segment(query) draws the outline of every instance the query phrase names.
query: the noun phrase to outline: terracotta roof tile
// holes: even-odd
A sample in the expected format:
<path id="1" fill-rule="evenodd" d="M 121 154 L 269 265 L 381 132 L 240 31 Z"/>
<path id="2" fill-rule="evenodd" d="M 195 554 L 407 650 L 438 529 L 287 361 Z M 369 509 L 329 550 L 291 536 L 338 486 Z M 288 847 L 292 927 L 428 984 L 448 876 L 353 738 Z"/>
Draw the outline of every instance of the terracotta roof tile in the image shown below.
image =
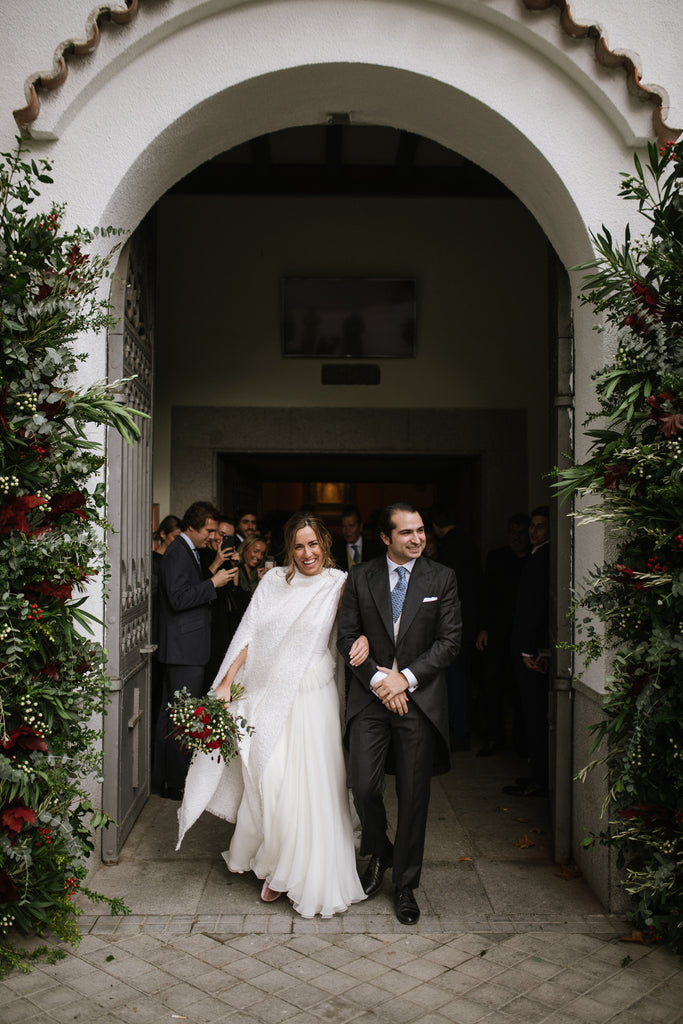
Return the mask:
<path id="1" fill-rule="evenodd" d="M 105 4 L 94 9 L 86 20 L 86 38 L 67 40 L 56 53 L 52 71 L 48 73 L 37 73 L 29 79 L 26 88 L 27 105 L 13 112 L 15 120 L 21 130 L 26 130 L 38 117 L 40 110 L 39 90 L 51 90 L 59 88 L 65 81 L 68 75 L 67 57 L 87 55 L 95 51 L 99 43 L 100 35 L 99 23 L 105 20 L 121 25 L 130 22 L 137 12 L 139 0 L 121 0 L 120 4 Z M 655 90 L 641 84 L 639 71 L 629 56 L 610 50 L 597 25 L 582 25 L 574 21 L 568 0 L 523 0 L 525 7 L 532 11 L 542 12 L 554 7 L 559 11 L 560 26 L 567 35 L 578 40 L 593 39 L 596 62 L 609 69 L 623 68 L 626 73 L 627 84 L 630 91 L 641 99 L 654 105 L 652 121 L 654 133 L 660 144 L 678 139 L 682 132 L 665 125 L 662 114 L 663 96 Z"/>
<path id="2" fill-rule="evenodd" d="M 68 74 L 67 58 L 71 56 L 82 56 L 90 54 L 97 49 L 100 39 L 100 23 L 106 20 L 121 25 L 130 22 L 137 13 L 139 0 L 120 0 L 119 4 L 103 4 L 94 9 L 86 20 L 86 36 L 82 39 L 70 39 L 63 43 L 56 52 L 51 72 L 43 73 L 38 72 L 29 77 L 25 90 L 27 102 L 25 106 L 13 111 L 14 119 L 21 130 L 26 130 L 30 124 L 36 120 L 40 111 L 39 90 L 53 90 L 58 88 L 66 81 Z"/>
<path id="3" fill-rule="evenodd" d="M 652 118 L 654 134 L 660 144 L 677 140 L 682 131 L 665 125 L 662 114 L 663 98 L 656 90 L 641 83 L 639 71 L 631 58 L 626 55 L 610 50 L 597 25 L 582 25 L 574 21 L 568 0 L 523 0 L 524 5 L 531 11 L 546 11 L 553 7 L 559 9 L 561 29 L 570 37 L 579 40 L 588 38 L 594 41 L 594 50 L 596 61 L 602 66 L 609 69 L 623 68 L 626 74 L 627 87 L 631 93 L 643 101 L 652 103 L 654 107 Z"/>

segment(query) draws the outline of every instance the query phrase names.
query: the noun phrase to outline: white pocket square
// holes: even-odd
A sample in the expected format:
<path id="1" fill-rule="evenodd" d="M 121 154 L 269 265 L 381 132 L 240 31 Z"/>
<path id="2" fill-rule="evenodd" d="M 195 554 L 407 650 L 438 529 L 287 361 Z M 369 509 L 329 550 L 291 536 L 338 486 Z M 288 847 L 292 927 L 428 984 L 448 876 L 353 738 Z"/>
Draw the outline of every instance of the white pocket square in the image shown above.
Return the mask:
<path id="1" fill-rule="evenodd" d="M 437 601 L 439 597 L 435 596 L 429 596 L 431 597 L 426 597 L 424 598 L 422 603 L 432 602 L 433 601 Z"/>

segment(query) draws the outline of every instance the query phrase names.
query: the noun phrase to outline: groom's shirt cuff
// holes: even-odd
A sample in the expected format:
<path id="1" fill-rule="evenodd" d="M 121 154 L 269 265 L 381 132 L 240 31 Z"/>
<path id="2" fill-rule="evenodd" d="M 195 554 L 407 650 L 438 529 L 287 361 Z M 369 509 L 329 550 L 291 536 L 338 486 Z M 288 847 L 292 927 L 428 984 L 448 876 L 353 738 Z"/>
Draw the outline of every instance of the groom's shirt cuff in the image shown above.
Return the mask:
<path id="1" fill-rule="evenodd" d="M 406 679 L 408 683 L 408 692 L 413 692 L 418 686 L 418 681 L 410 669 L 402 669 L 401 673 Z M 384 678 L 386 674 L 378 670 L 372 677 L 370 681 L 370 688 L 374 691 L 375 687 L 380 680 Z"/>

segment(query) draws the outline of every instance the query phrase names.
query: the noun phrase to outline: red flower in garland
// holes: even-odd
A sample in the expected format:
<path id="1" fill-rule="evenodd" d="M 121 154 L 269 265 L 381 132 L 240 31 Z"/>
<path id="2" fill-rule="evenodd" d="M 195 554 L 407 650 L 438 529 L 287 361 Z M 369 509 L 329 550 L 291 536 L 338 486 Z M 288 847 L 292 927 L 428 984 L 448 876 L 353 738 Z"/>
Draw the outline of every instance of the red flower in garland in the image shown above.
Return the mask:
<path id="1" fill-rule="evenodd" d="M 66 403 L 61 400 L 50 402 L 47 399 L 36 405 L 36 410 L 44 415 L 49 420 L 53 419 L 65 411 L 66 407 Z"/>
<path id="2" fill-rule="evenodd" d="M 74 244 L 67 255 L 67 259 L 70 273 L 72 271 L 86 263 L 90 258 L 88 254 L 83 254 L 77 244 Z"/>
<path id="3" fill-rule="evenodd" d="M 637 280 L 632 280 L 629 285 L 631 292 L 641 311 L 628 314 L 625 319 L 625 325 L 630 327 L 638 333 L 646 334 L 650 331 L 653 320 L 662 320 L 662 312 L 658 305 L 659 297 L 648 286 Z"/>
<path id="4" fill-rule="evenodd" d="M 606 466 L 603 481 L 604 488 L 608 490 L 615 490 L 620 482 L 621 478 L 627 474 L 630 468 L 629 464 L 625 462 L 621 462 Z"/>
<path id="5" fill-rule="evenodd" d="M 648 803 L 642 804 L 624 811 L 617 812 L 619 817 L 623 820 L 629 820 L 638 819 L 642 821 L 646 829 L 650 831 L 658 827 L 663 827 L 670 830 L 672 818 L 672 813 L 666 808 L 660 805 Z"/>
<path id="6" fill-rule="evenodd" d="M 7 407 L 7 400 L 9 389 L 9 385 L 7 384 L 0 389 L 0 423 L 3 430 L 7 430 L 7 422 L 5 418 L 4 413 Z"/>
<path id="7" fill-rule="evenodd" d="M 5 902 L 13 902 L 19 899 L 19 892 L 13 880 L 4 870 L 0 870 L 0 903 Z"/>
<path id="8" fill-rule="evenodd" d="M 35 824 L 36 814 L 33 810 L 21 804 L 18 804 L 5 809 L 0 817 L 0 824 L 16 834 L 18 834 L 26 823 L 31 824 Z"/>
<path id="9" fill-rule="evenodd" d="M 636 570 L 624 564 L 619 563 L 615 563 L 614 568 L 615 572 L 612 574 L 611 578 L 618 582 L 627 583 L 631 583 L 634 590 L 641 590 L 650 588 L 640 580 L 634 580 L 633 578 L 636 574 Z"/>
<path id="10" fill-rule="evenodd" d="M 643 308 L 652 310 L 656 308 L 658 303 L 658 297 L 645 285 L 635 280 L 629 283 L 631 291 L 634 297 Z"/>
<path id="11" fill-rule="evenodd" d="M 48 581 L 40 581 L 31 584 L 24 590 L 24 595 L 27 599 L 39 596 L 50 597 L 63 602 L 72 599 L 73 583 L 52 583 Z"/>
<path id="12" fill-rule="evenodd" d="M 12 730 L 8 735 L 6 740 L 0 743 L 0 746 L 7 751 L 17 748 L 25 750 L 35 750 L 47 753 L 48 747 L 42 735 L 27 725 L 21 725 Z"/>
<path id="13" fill-rule="evenodd" d="M 642 672 L 638 675 L 636 675 L 636 666 L 629 666 L 627 671 L 629 677 L 633 680 L 629 689 L 628 695 L 634 697 L 638 697 L 650 680 L 650 674 L 646 672 Z"/>
<path id="14" fill-rule="evenodd" d="M 649 418 L 658 423 L 661 431 L 667 437 L 671 437 L 683 430 L 683 414 L 678 411 L 678 401 L 670 392 L 663 392 L 645 398 L 651 410 Z"/>
<path id="15" fill-rule="evenodd" d="M 666 437 L 671 437 L 683 430 L 683 414 L 677 413 L 663 415 L 660 421 L 660 429 Z"/>
<path id="16" fill-rule="evenodd" d="M 60 675 L 61 663 L 58 661 L 51 661 L 53 662 L 44 663 L 39 670 L 42 674 L 56 681 L 59 681 Z"/>
<path id="17" fill-rule="evenodd" d="M 29 535 L 35 532 L 28 526 L 27 513 L 40 506 L 46 504 L 46 499 L 35 495 L 26 495 L 15 498 L 0 510 L 0 534 L 9 534 L 14 530 Z"/>
<path id="18" fill-rule="evenodd" d="M 659 420 L 668 411 L 663 408 L 663 403 L 674 403 L 674 396 L 668 392 L 662 392 L 655 395 L 651 395 L 646 398 L 646 403 L 650 406 L 651 410 L 649 418 L 655 420 Z"/>
<path id="19" fill-rule="evenodd" d="M 86 498 L 83 492 L 77 491 L 56 495 L 50 500 L 51 511 L 48 515 L 48 518 L 53 519 L 62 514 L 70 512 L 85 520 L 87 517 L 85 513 L 82 509 L 86 502 Z"/>

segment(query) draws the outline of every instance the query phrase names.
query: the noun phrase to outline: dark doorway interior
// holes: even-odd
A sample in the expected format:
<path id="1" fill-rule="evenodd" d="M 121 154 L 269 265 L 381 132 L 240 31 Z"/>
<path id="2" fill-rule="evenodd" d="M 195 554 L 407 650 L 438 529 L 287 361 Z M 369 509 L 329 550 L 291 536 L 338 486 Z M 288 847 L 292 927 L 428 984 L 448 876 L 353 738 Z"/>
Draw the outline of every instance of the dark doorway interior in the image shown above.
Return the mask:
<path id="1" fill-rule="evenodd" d="M 454 505 L 458 523 L 480 545 L 481 513 L 480 457 L 476 456 L 456 456 L 420 454 L 392 455 L 283 453 L 257 454 L 222 452 L 217 455 L 217 491 L 223 508 L 228 512 L 245 505 L 253 505 L 261 516 L 281 510 L 291 512 L 310 506 L 322 516 L 333 531 L 338 527 L 341 509 L 346 504 L 357 505 L 366 524 L 372 524 L 377 512 L 394 500 L 408 500 L 425 512 L 436 502 Z"/>

